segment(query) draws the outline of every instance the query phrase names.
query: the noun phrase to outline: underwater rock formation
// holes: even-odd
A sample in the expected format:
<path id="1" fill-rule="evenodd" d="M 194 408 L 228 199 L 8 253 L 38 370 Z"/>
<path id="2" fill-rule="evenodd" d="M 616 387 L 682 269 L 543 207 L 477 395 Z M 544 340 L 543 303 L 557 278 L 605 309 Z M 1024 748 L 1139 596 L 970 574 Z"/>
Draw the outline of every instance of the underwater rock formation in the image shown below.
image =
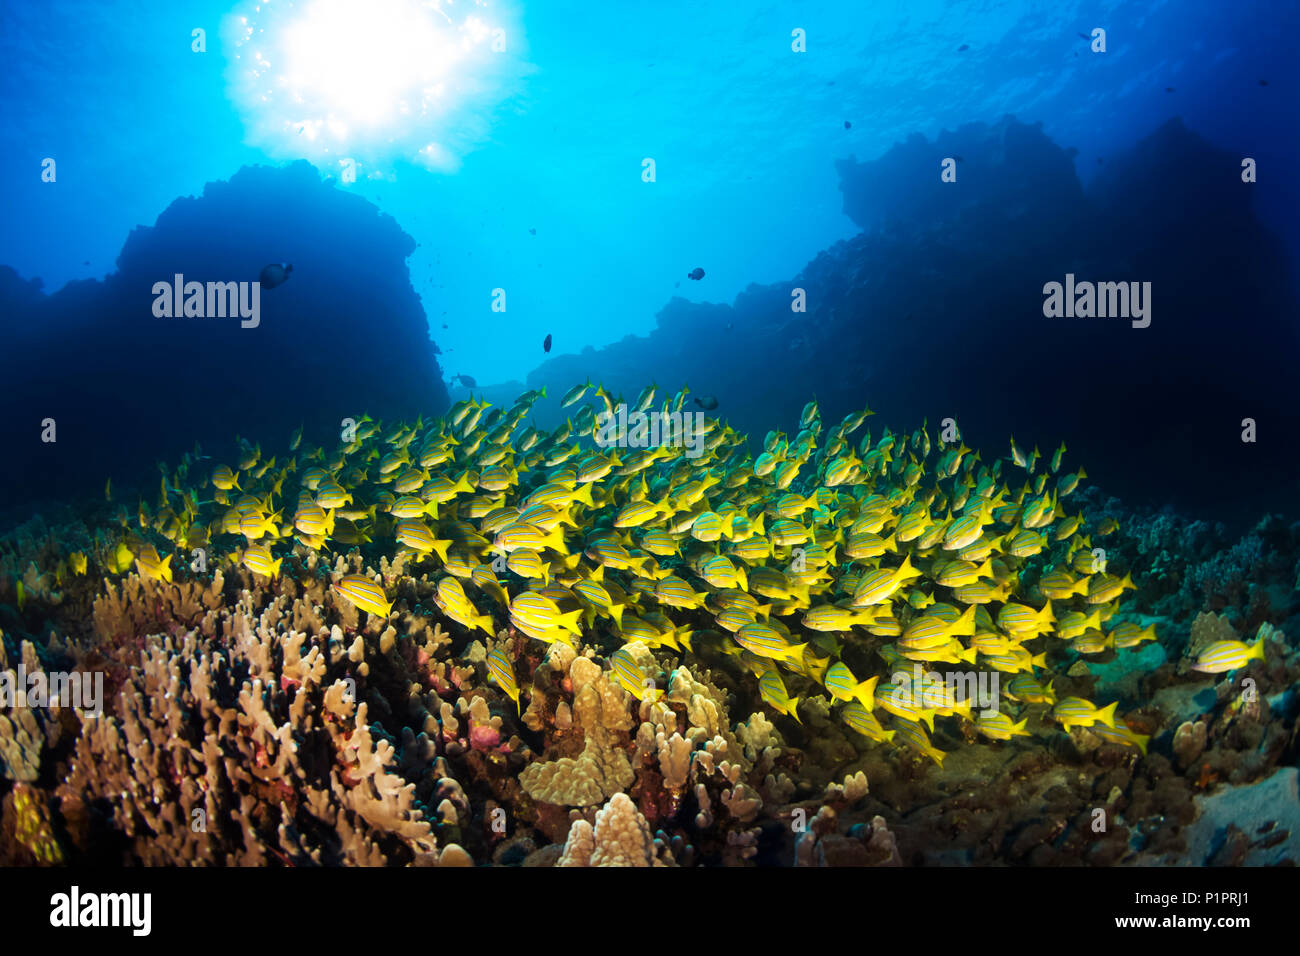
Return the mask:
<path id="1" fill-rule="evenodd" d="M 528 376 L 529 388 L 547 386 L 552 400 L 537 407 L 543 421 L 559 424 L 556 396 L 571 383 L 588 378 L 630 398 L 648 377 L 679 382 L 720 399 L 719 415 L 755 435 L 796 414 L 804 396 L 814 393 L 829 416 L 843 415 L 869 393 L 875 410 L 891 420 L 954 418 L 970 444 L 1003 442 L 1010 431 L 1022 446 L 1050 448 L 1066 437 L 1099 485 L 1132 505 L 1173 503 L 1234 522 L 1253 521 L 1262 510 L 1288 508 L 1297 490 L 1290 436 L 1300 424 L 1300 409 L 1287 393 L 1287 356 L 1296 354 L 1300 312 L 1278 242 L 1251 213 L 1251 186 L 1240 181 L 1240 157 L 1216 148 L 1174 119 L 1109 164 L 1085 190 L 1073 168 L 1073 151 L 1052 143 L 1039 128 L 1009 118 L 901 143 L 874 161 L 839 163 L 846 212 L 865 232 L 824 251 L 788 282 L 747 288 L 729 305 L 672 300 L 657 314 L 655 330 L 597 349 L 553 357 Z M 1151 282 L 1151 324 L 1141 329 L 1122 318 L 1046 318 L 1043 285 L 1064 281 L 1068 273 L 1089 282 Z M 940 182 L 940 160 L 958 155 L 956 183 Z M 1241 441 L 1245 418 L 1258 422 L 1259 442 Z M 792 289 L 806 290 L 807 313 L 792 312 Z"/>
<path id="2" fill-rule="evenodd" d="M 0 372 L 9 400 L 0 428 L 6 460 L 0 479 L 5 504 L 17 507 L 33 497 L 101 493 L 106 475 L 142 476 L 160 456 L 174 457 L 198 441 L 206 448 L 226 444 L 237 429 L 249 440 L 281 442 L 301 424 L 310 440 L 336 435 L 345 416 L 438 414 L 448 403 L 422 305 L 410 282 L 405 261 L 415 248 L 414 240 L 366 200 L 326 181 L 306 162 L 281 167 L 245 167 L 226 180 L 207 184 L 201 196 L 174 200 L 152 226 L 136 228 L 126 240 L 114 271 L 102 281 L 75 281 L 51 295 L 41 294 L 39 280 L 23 282 L 7 266 L 0 269 Z M 155 317 L 153 285 L 183 275 L 186 282 L 254 282 L 267 262 L 292 262 L 292 278 L 276 289 L 261 291 L 258 327 L 241 328 L 241 318 Z M 56 422 L 56 442 L 42 442 L 43 420 Z"/>

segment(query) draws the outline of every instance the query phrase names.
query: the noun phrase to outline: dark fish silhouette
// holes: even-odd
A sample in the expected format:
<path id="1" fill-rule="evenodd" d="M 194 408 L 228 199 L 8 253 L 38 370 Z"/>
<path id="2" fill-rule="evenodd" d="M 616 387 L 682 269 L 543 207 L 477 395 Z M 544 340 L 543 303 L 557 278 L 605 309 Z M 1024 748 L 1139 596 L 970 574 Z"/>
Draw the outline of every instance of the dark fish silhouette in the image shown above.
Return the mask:
<path id="1" fill-rule="evenodd" d="M 543 346 L 544 352 L 549 353 L 551 349 L 552 345 L 552 334 L 547 334 L 544 340 Z"/>
<path id="2" fill-rule="evenodd" d="M 1171 93 L 1175 91 L 1174 87 L 1170 86 L 1165 88 L 1165 92 L 1167 93 Z"/>
<path id="3" fill-rule="evenodd" d="M 963 44 L 958 48 L 958 52 L 962 52 L 969 49 L 969 44 Z"/>
<path id="4" fill-rule="evenodd" d="M 535 236 L 536 234 L 536 229 L 534 228 L 530 228 L 529 231 L 530 234 Z"/>
<path id="5" fill-rule="evenodd" d="M 1269 84 L 1267 80 L 1261 79 L 1258 82 L 1259 85 L 1266 88 Z"/>
<path id="6" fill-rule="evenodd" d="M 462 374 L 456 377 L 465 387 L 473 389 L 477 387 L 476 381 L 472 376 Z"/>
<path id="7" fill-rule="evenodd" d="M 701 267 L 697 267 L 687 274 L 688 278 L 694 280 L 700 280 L 705 276 L 705 272 Z"/>
<path id="8" fill-rule="evenodd" d="M 718 406 L 718 400 L 712 396 L 705 395 L 696 397 L 694 401 L 700 407 L 705 410 L 715 410 Z"/>
<path id="9" fill-rule="evenodd" d="M 1081 32 L 1077 35 L 1085 40 L 1089 40 L 1092 38 L 1087 34 Z"/>
<path id="10" fill-rule="evenodd" d="M 954 159 L 958 162 L 964 162 L 964 157 L 963 157 L 959 155 L 954 155 Z"/>
<path id="11" fill-rule="evenodd" d="M 292 264 L 282 263 L 274 263 L 266 266 L 260 271 L 259 281 L 262 288 L 267 289 L 274 288 L 282 284 L 287 280 L 293 269 Z"/>
<path id="12" fill-rule="evenodd" d="M 844 128 L 847 130 L 851 128 L 851 122 L 845 119 L 844 124 Z"/>

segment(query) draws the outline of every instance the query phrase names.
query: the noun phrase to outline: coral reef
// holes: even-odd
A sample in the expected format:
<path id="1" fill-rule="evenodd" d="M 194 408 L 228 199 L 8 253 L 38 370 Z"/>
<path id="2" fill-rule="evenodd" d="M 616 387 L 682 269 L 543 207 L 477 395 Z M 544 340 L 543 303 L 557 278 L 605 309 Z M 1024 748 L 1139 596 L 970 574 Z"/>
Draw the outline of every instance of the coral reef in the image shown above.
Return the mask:
<path id="1" fill-rule="evenodd" d="M 353 445 L 303 458 L 299 510 L 290 528 L 265 513 L 285 478 L 249 450 L 239 499 L 213 491 L 214 514 L 187 510 L 184 528 L 165 493 L 156 515 L 139 506 L 140 531 L 103 519 L 92 534 L 84 523 L 31 520 L 0 546 L 0 672 L 103 674 L 109 693 L 101 716 L 80 711 L 67 700 L 0 700 L 0 829 L 4 863 L 189 865 L 874 866 L 975 863 L 1107 865 L 1145 862 L 1282 860 L 1288 847 L 1284 812 L 1207 850 L 1199 815 L 1256 803 L 1241 795 L 1271 787 L 1298 750 L 1300 649 L 1285 593 L 1255 623 L 1253 593 L 1276 590 L 1298 558 L 1294 530 L 1272 518 L 1256 526 L 1262 560 L 1216 533 L 1156 514 L 1131 522 L 1119 502 L 1093 495 L 1077 518 L 1061 506 L 1075 475 L 1057 474 L 1054 493 L 994 489 L 973 497 L 956 474 L 965 449 L 940 448 L 943 487 L 905 515 L 875 487 L 905 502 L 918 493 L 929 434 L 881 438 L 917 471 L 898 486 L 881 451 L 865 440 L 860 467 L 880 469 L 846 494 L 830 476 L 842 459 L 809 466 L 810 480 L 765 496 L 743 458 L 735 494 L 769 538 L 745 575 L 713 561 L 749 539 L 696 538 L 691 530 L 730 487 L 698 466 L 651 463 L 616 486 L 646 485 L 648 497 L 625 501 L 540 467 L 569 437 L 515 452 L 539 471 L 496 498 L 475 494 L 467 472 L 417 477 L 433 505 L 350 482 L 371 504 L 343 501 L 353 516 L 319 542 L 304 528 L 331 472 L 308 463 L 335 454 L 333 473 L 353 475 L 347 454 L 369 461 L 366 442 L 408 447 L 416 431 L 375 424 Z M 1004 666 L 994 722 L 976 710 L 973 696 L 904 701 L 876 681 L 899 682 L 913 668 L 986 662 Z M 655 561 L 646 528 L 623 539 L 637 553 L 598 550 L 613 518 L 654 499 L 687 516 Z M 800 530 L 774 509 L 801 509 L 837 559 L 797 570 L 783 536 Z M 977 564 L 942 554 L 958 523 L 1006 527 Z M 521 529 L 542 548 L 513 548 L 497 578 L 491 538 L 525 509 L 552 526 Z M 424 513 L 434 545 L 393 550 L 393 543 L 403 507 Z M 786 633 L 769 658 L 761 640 L 721 633 L 762 616 Z M 1208 672 L 1192 666 L 1224 642 L 1252 649 L 1232 669 Z M 1153 569 L 1183 562 L 1204 598 L 1191 604 L 1183 582 L 1161 589 Z M 213 559 L 163 570 L 201 531 Z M 951 605 L 953 569 L 978 579 L 965 612 Z M 895 588 L 878 607 L 855 601 L 880 579 Z M 940 629 L 942 656 L 917 639 L 913 625 Z M 467 445 L 482 407 L 456 409 Z M 739 621 L 711 602 L 749 599 Z M 959 520 L 939 495 L 975 501 Z M 1090 566 L 1094 543 L 1105 542 L 1107 571 Z M 920 540 L 897 547 L 908 513 Z M 844 528 L 876 521 L 882 534 Z"/>

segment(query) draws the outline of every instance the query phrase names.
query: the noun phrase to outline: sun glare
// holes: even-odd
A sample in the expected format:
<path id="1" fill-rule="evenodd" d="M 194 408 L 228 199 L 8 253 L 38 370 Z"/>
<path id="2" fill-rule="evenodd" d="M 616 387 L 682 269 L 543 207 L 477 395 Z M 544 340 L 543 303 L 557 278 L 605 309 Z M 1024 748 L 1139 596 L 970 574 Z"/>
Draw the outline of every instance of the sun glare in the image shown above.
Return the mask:
<path id="1" fill-rule="evenodd" d="M 226 26 L 232 46 L 231 95 L 244 114 L 251 140 L 276 156 L 295 155 L 323 164 L 350 159 L 376 165 L 401 157 L 439 169 L 455 169 L 461 154 L 483 135 L 482 109 L 466 114 L 485 99 L 499 98 L 511 77 L 516 75 L 518 34 L 489 19 L 485 2 L 430 0 L 308 0 L 298 3 L 251 3 L 237 11 Z"/>

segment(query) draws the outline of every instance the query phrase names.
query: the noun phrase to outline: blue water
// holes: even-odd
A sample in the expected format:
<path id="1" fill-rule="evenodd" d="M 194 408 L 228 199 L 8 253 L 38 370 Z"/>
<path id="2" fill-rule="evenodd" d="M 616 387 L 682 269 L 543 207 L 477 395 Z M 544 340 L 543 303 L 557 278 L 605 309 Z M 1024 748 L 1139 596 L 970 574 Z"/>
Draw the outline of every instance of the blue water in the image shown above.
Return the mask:
<path id="1" fill-rule="evenodd" d="M 1012 114 L 1078 151 L 1075 162 L 1085 183 L 1105 160 L 1175 115 L 1218 146 L 1252 151 L 1261 169 L 1254 209 L 1285 238 L 1292 259 L 1300 245 L 1300 193 L 1288 165 L 1297 150 L 1295 45 L 1300 15 L 1294 2 L 1042 3 L 829 2 L 796 4 L 523 2 L 442 5 L 456 24 L 471 15 L 506 27 L 506 52 L 478 51 L 452 66 L 439 111 L 353 134 L 328 155 L 285 128 L 294 111 L 261 108 L 239 79 L 254 45 L 276 60 L 276 33 L 309 11 L 313 4 L 55 2 L 3 4 L 0 152 L 0 260 L 52 292 L 73 279 L 106 276 L 131 229 L 152 222 L 178 196 L 195 195 L 247 164 L 311 159 L 325 175 L 339 175 L 338 155 L 367 156 L 353 190 L 380 207 L 420 244 L 408 263 L 449 374 L 466 373 L 483 383 L 522 379 L 542 360 L 541 340 L 552 333 L 557 355 L 647 331 L 671 295 L 725 303 L 750 284 L 788 278 L 826 247 L 859 231 L 842 212 L 834 159 L 873 159 L 906 137 Z M 235 46 L 234 18 L 243 15 L 262 31 L 251 45 Z M 1108 51 L 1096 55 L 1078 34 L 1105 27 Z M 441 149 L 434 164 L 411 150 L 427 138 Z M 40 181 L 45 156 L 58 160 L 57 184 Z M 508 290 L 507 313 L 490 311 L 494 288 Z M 191 52 L 191 30 L 207 30 L 207 53 Z M 791 52 L 791 30 L 806 30 L 807 52 Z M 645 157 L 656 160 L 656 183 L 640 179 Z M 704 282 L 684 279 L 697 265 L 707 270 Z M 373 3 L 374 17 L 386 16 L 390 3 Z"/>

